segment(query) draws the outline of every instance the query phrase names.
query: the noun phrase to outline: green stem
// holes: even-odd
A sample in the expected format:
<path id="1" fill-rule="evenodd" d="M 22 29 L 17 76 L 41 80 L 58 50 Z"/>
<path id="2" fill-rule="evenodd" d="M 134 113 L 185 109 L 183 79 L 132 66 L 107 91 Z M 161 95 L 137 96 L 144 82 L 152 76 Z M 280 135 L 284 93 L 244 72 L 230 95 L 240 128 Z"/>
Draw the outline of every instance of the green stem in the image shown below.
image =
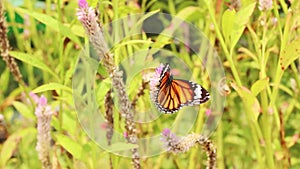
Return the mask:
<path id="1" fill-rule="evenodd" d="M 259 136 L 255 134 L 253 134 L 254 143 L 254 147 L 256 152 L 258 162 L 260 167 L 258 168 L 264 169 L 266 168 L 265 165 L 262 155 L 259 141 L 257 140 L 260 140 Z M 251 126 L 251 132 L 254 133 L 258 131 L 255 131 L 255 124 L 253 128 L 253 126 Z"/>
<path id="2" fill-rule="evenodd" d="M 265 89 L 261 92 L 260 96 L 261 98 L 262 114 L 263 112 L 262 119 L 262 123 L 263 131 L 265 142 L 267 144 L 265 144 L 267 164 L 269 169 L 273 169 L 275 168 L 274 163 L 272 146 L 271 135 L 272 117 L 268 112 L 268 98 L 266 89 Z M 266 73 L 265 68 L 266 64 L 265 64 L 267 60 L 266 59 L 266 46 L 267 42 L 266 35 L 268 25 L 266 24 L 263 27 L 263 34 L 261 42 L 261 51 L 259 52 L 260 54 L 260 79 L 262 79 L 266 78 Z M 263 18 L 265 22 L 266 23 L 266 18 L 267 16 L 265 12 Z"/>
<path id="3" fill-rule="evenodd" d="M 223 144 L 223 132 L 222 121 L 220 121 L 218 125 L 217 132 L 217 165 L 219 169 L 224 169 L 225 167 L 224 161 Z"/>
<path id="4" fill-rule="evenodd" d="M 274 5 L 274 13 L 278 21 L 278 30 L 280 34 L 280 52 L 279 56 L 283 55 L 282 54 L 283 49 L 284 50 L 286 45 L 288 41 L 289 29 L 291 17 L 291 12 L 289 12 L 287 13 L 286 22 L 284 28 L 284 32 L 282 32 L 281 27 L 282 27 L 281 25 L 279 13 L 277 7 L 277 5 Z M 284 71 L 281 68 L 280 61 L 278 58 L 278 60 L 275 77 L 273 82 L 274 86 L 271 94 L 269 106 L 273 108 L 274 110 L 276 109 L 275 102 L 278 94 L 279 84 L 280 82 Z M 277 128 L 279 129 L 280 125 L 279 116 L 277 111 L 275 111 L 275 120 Z"/>
<path id="5" fill-rule="evenodd" d="M 63 84 L 64 84 L 65 75 L 64 66 L 64 54 L 63 56 L 64 48 L 64 40 L 65 38 L 60 35 L 58 36 L 61 37 L 62 37 L 59 43 L 59 57 L 60 69 L 59 67 L 60 73 L 60 79 L 61 79 L 60 83 Z M 63 99 L 60 99 L 59 106 L 59 132 L 62 132 L 63 120 Z M 62 22 L 62 13 L 60 9 L 61 9 L 61 0 L 58 0 L 57 3 L 58 21 L 61 22 Z M 63 97 L 63 90 L 60 90 L 59 93 L 59 97 Z"/>

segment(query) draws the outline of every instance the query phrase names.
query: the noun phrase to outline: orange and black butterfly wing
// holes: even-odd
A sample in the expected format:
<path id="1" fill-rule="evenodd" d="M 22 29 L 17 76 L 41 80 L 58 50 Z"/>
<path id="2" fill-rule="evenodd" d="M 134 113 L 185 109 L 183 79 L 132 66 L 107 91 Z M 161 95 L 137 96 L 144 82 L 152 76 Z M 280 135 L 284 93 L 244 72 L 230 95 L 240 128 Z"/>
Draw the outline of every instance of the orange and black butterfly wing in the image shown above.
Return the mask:
<path id="1" fill-rule="evenodd" d="M 166 72 L 165 74 L 160 81 L 159 90 L 157 94 L 155 102 L 158 109 L 162 112 L 167 113 L 176 112 L 180 106 L 180 103 L 178 97 L 174 97 L 175 93 L 176 94 L 172 86 L 172 80 L 169 72 Z"/>
<path id="2" fill-rule="evenodd" d="M 182 106 L 191 106 L 200 104 L 204 103 L 209 100 L 210 97 L 209 92 L 200 85 L 190 81 L 178 79 L 176 79 L 172 81 L 172 87 L 173 85 L 175 92 L 176 90 L 178 94 L 176 95 L 180 98 L 180 102 Z"/>
<path id="3" fill-rule="evenodd" d="M 158 87 L 159 89 L 156 96 L 155 103 L 158 108 L 161 112 L 168 113 L 168 114 L 176 112 L 184 106 L 191 106 L 200 104 L 206 102 L 210 97 L 209 93 L 201 86 L 200 85 L 190 81 L 178 79 L 173 80 L 173 78 L 170 74 L 170 69 L 168 65 L 164 68 L 164 69 L 160 78 L 160 83 Z"/>

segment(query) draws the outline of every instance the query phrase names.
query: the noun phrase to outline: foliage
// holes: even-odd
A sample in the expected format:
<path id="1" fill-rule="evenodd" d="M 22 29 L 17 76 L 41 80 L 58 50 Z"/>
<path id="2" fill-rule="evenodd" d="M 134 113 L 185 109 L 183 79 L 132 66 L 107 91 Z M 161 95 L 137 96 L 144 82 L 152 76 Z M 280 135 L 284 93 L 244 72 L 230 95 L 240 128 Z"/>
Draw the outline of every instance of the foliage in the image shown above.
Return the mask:
<path id="1" fill-rule="evenodd" d="M 300 2 L 296 0 L 291 0 L 289 6 L 282 0 L 274 0 L 272 9 L 262 10 L 258 9 L 259 4 L 251 0 L 234 0 L 230 1 L 204 0 L 185 0 L 167 1 L 143 0 L 139 1 L 115 0 L 99 0 L 100 22 L 106 24 L 130 14 L 149 12 L 165 12 L 179 17 L 192 23 L 205 34 L 217 51 L 223 64 L 226 73 L 227 81 L 231 88 L 231 93 L 227 95 L 225 108 L 222 120 L 211 138 L 217 147 L 217 168 L 300 168 L 300 124 L 300 61 L 299 46 Z M 111 156 L 113 168 L 131 167 L 130 159 L 112 155 L 98 147 L 96 143 L 88 137 L 78 121 L 72 93 L 72 79 L 79 56 L 83 47 L 89 48 L 84 31 L 75 14 L 78 7 L 76 1 L 23 1 L 4 1 L 6 11 L 8 32 L 11 48 L 10 55 L 16 59 L 26 86 L 16 82 L 4 61 L 0 60 L 0 113 L 4 115 L 9 135 L 8 139 L 0 146 L 0 167 L 11 168 L 40 168 L 41 164 L 38 160 L 38 154 L 35 150 L 37 129 L 35 128 L 37 120 L 34 114 L 35 106 L 27 97 L 30 91 L 47 97 L 49 103 L 55 111 L 51 124 L 52 147 L 51 158 L 52 162 L 63 168 L 110 168 L 109 160 Z M 125 38 L 112 49 L 117 65 L 133 53 L 151 46 L 160 47 L 177 54 L 191 68 L 194 77 L 200 77 L 201 73 L 197 67 L 197 60 L 189 54 L 188 50 L 176 50 L 185 48 L 183 44 L 172 44 L 170 40 L 161 35 L 154 37 L 155 42 L 150 41 L 147 34 L 137 37 Z M 204 166 L 205 154 L 196 147 L 188 152 L 178 155 L 164 153 L 153 157 L 142 159 L 142 168 L 200 168 Z M 104 103 L 104 95 L 109 90 L 110 84 L 107 73 L 100 65 L 97 74 L 95 91 L 99 104 Z M 174 122 L 174 117 L 168 118 L 164 116 L 155 122 L 139 128 L 141 134 L 159 133 L 167 126 Z M 132 101 L 137 94 L 142 77 L 128 77 L 138 79 L 128 87 L 129 95 Z M 124 131 L 123 121 L 115 110 L 115 126 L 120 132 Z M 144 97 L 136 103 L 139 110 L 150 104 L 144 99 L 150 97 L 147 89 Z M 111 152 L 134 148 L 134 145 L 118 144 L 111 148 Z M 204 117 L 199 115 L 192 132 L 200 133 Z M 206 75 L 197 81 L 202 81 L 204 86 L 209 86 Z M 89 3 L 96 8 L 98 0 L 90 0 Z M 240 2 L 240 6 L 234 6 L 235 2 Z M 120 27 L 120 31 L 131 31 Z"/>

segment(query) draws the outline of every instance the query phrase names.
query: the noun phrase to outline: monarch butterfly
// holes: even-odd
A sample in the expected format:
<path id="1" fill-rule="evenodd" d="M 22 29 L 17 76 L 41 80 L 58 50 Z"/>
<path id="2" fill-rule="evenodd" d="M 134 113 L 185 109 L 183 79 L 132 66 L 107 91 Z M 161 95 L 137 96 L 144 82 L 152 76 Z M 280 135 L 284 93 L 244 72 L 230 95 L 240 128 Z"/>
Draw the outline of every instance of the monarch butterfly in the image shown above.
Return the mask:
<path id="1" fill-rule="evenodd" d="M 167 114 L 171 114 L 176 112 L 182 108 L 184 106 L 191 106 L 198 105 L 205 102 L 209 100 L 210 96 L 210 95 L 206 89 L 205 89 L 201 86 L 200 85 L 190 81 L 179 79 L 173 79 L 173 77 L 170 72 L 170 68 L 168 63 L 162 69 L 159 79 L 160 79 L 157 85 L 157 91 L 154 100 L 156 107 L 162 112 Z"/>

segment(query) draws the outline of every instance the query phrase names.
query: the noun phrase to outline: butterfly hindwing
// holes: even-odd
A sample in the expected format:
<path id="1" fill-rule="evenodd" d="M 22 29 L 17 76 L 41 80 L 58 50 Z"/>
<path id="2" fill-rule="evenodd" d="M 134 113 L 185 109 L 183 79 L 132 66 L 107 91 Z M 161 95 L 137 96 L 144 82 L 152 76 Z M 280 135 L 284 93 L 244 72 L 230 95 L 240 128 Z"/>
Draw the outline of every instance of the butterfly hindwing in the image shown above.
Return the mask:
<path id="1" fill-rule="evenodd" d="M 206 102 L 210 97 L 209 93 L 201 86 L 200 85 L 190 81 L 179 79 L 173 79 L 172 75 L 170 74 L 170 70 L 169 65 L 166 65 L 163 70 L 161 74 L 159 83 L 158 88 L 157 97 L 156 95 L 155 103 L 159 110 L 163 112 L 168 114 L 176 112 L 184 106 L 192 106 L 200 104 Z"/>

